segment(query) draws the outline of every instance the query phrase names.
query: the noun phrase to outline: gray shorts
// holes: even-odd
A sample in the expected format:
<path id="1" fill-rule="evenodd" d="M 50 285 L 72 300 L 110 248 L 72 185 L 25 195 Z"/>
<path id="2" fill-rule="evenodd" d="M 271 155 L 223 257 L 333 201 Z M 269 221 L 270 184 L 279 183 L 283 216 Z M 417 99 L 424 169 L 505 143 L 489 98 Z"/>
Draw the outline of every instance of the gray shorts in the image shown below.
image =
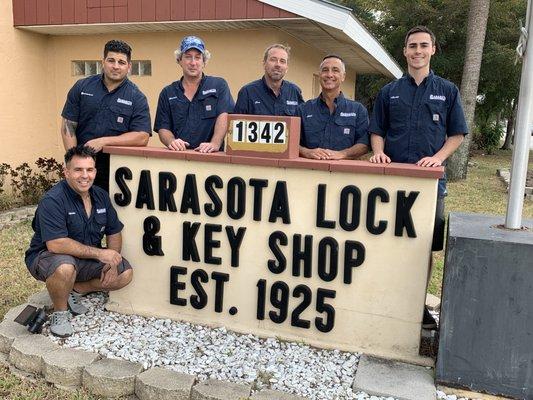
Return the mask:
<path id="1" fill-rule="evenodd" d="M 28 267 L 29 271 L 34 278 L 41 281 L 46 281 L 55 271 L 61 264 L 69 264 L 74 266 L 76 271 L 76 282 L 85 282 L 96 278 L 100 278 L 102 269 L 105 264 L 95 259 L 81 259 L 69 255 L 52 253 L 46 250 L 42 250 L 36 257 L 31 266 Z M 126 270 L 132 268 L 129 262 L 123 257 L 121 262 L 118 266 L 118 273 L 120 274 Z"/>

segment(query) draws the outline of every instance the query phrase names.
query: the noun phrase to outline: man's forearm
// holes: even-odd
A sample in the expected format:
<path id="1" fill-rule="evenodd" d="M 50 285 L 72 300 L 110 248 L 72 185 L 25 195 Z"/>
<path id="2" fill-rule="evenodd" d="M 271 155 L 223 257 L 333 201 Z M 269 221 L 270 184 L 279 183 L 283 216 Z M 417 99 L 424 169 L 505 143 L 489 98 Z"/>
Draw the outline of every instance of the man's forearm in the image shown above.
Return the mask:
<path id="1" fill-rule="evenodd" d="M 66 254 L 70 255 L 74 257 L 86 259 L 99 259 L 101 251 L 99 248 L 85 245 L 74 240 L 69 238 L 60 238 L 45 242 L 48 250 L 49 251 L 58 254 Z"/>
<path id="2" fill-rule="evenodd" d="M 223 113 L 218 116 L 215 124 L 213 136 L 210 142 L 214 144 L 219 147 L 220 147 L 224 139 L 227 130 L 228 118 L 228 113 Z"/>
<path id="3" fill-rule="evenodd" d="M 374 154 L 379 153 L 383 153 L 384 151 L 384 138 L 379 135 L 372 133 L 370 138 L 372 150 Z"/>
<path id="4" fill-rule="evenodd" d="M 121 238 L 121 233 L 116 233 L 118 234 L 110 235 L 106 236 L 106 240 L 107 248 L 110 249 L 114 250 L 119 253 L 121 252 L 122 239 Z"/>
<path id="5" fill-rule="evenodd" d="M 355 145 L 342 151 L 345 155 L 347 160 L 348 159 L 355 159 L 360 157 L 368 153 L 368 147 L 366 144 L 362 144 L 358 143 L 360 144 L 355 144 Z"/>
<path id="6" fill-rule="evenodd" d="M 463 141 L 465 137 L 461 134 L 458 135 L 448 136 L 443 146 L 434 156 L 443 162 L 450 156 L 454 153 Z"/>
<path id="7" fill-rule="evenodd" d="M 130 131 L 117 136 L 107 136 L 99 138 L 102 140 L 104 146 L 145 146 L 148 144 L 149 136 L 148 132 L 140 131 Z"/>
<path id="8" fill-rule="evenodd" d="M 160 141 L 166 146 L 168 147 L 170 143 L 174 140 L 175 140 L 174 134 L 169 130 L 165 129 L 159 129 L 158 133 Z"/>
<path id="9" fill-rule="evenodd" d="M 77 145 L 76 130 L 78 123 L 64 118 L 62 119 L 61 136 L 65 151 Z"/>

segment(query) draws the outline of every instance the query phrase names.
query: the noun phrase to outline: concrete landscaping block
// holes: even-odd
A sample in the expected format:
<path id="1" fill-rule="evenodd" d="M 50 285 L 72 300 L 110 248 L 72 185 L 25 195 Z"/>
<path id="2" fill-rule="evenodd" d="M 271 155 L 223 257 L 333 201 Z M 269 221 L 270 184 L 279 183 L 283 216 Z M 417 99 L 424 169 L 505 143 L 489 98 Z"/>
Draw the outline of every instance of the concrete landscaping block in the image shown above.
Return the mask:
<path id="1" fill-rule="evenodd" d="M 37 307 L 53 308 L 53 304 L 48 292 L 45 288 L 44 290 L 43 290 L 32 295 L 27 299 L 27 303 Z"/>
<path id="2" fill-rule="evenodd" d="M 389 397 L 393 397 L 399 400 L 436 400 L 436 391 L 432 371 L 424 367 L 416 366 L 404 363 L 385 360 L 363 355 L 360 359 L 353 387 L 354 391 L 363 391 L 371 395 Z"/>
<path id="3" fill-rule="evenodd" d="M 102 359 L 91 364 L 85 367 L 82 377 L 82 385 L 92 394 L 104 397 L 116 397 L 132 395 L 135 389 L 135 377 L 143 370 L 140 364 L 122 360 L 110 359 Z"/>
<path id="4" fill-rule="evenodd" d="M 302 397 L 291 394 L 284 392 L 273 390 L 267 389 L 269 390 L 263 390 L 254 394 L 251 398 L 251 400 L 305 400 L 305 397 Z"/>
<path id="5" fill-rule="evenodd" d="M 189 400 L 192 388 L 197 379 L 194 375 L 183 374 L 163 368 L 152 368 L 136 376 L 135 384 L 135 393 L 140 400 Z"/>
<path id="6" fill-rule="evenodd" d="M 211 379 L 199 383 L 193 387 L 191 394 L 191 400 L 239 400 L 246 399 L 250 396 L 251 390 L 251 386 L 249 385 L 240 384 Z"/>
<path id="7" fill-rule="evenodd" d="M 43 375 L 47 381 L 59 386 L 76 387 L 81 386 L 82 382 L 82 376 L 84 368 L 100 358 L 98 354 L 86 352 L 81 350 L 63 348 L 53 352 L 43 355 Z"/>
<path id="8" fill-rule="evenodd" d="M 0 325 L 0 352 L 3 353 L 8 354 L 15 339 L 31 335 L 27 328 L 11 320 L 5 319 Z"/>
<path id="9" fill-rule="evenodd" d="M 427 293 L 426 298 L 426 303 L 425 303 L 428 308 L 429 309 L 434 311 L 440 309 L 441 299 L 433 294 Z"/>
<path id="10" fill-rule="evenodd" d="M 9 356 L 9 360 L 12 365 L 20 370 L 38 375 L 42 373 L 43 361 L 43 356 L 48 353 L 59 349 L 58 345 L 52 342 L 46 337 L 39 334 L 30 334 L 30 335 L 17 338 L 13 342 Z"/>

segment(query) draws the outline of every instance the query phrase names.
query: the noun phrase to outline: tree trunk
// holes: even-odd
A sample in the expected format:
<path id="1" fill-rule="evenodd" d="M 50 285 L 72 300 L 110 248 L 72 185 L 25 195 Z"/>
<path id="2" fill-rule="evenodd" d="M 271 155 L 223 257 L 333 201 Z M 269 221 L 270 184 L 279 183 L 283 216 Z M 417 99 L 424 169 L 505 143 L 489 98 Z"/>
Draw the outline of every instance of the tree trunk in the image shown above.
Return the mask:
<path id="1" fill-rule="evenodd" d="M 450 158 L 447 169 L 447 176 L 451 180 L 465 179 L 467 174 L 467 166 L 474 122 L 474 117 L 481 64 L 487 24 L 490 2 L 490 0 L 471 0 L 469 10 L 466 49 L 461 86 L 461 95 L 467 124 L 469 128 L 470 134 L 466 136 L 462 144 L 459 148 Z"/>
<path id="2" fill-rule="evenodd" d="M 505 140 L 501 148 L 503 150 L 507 150 L 511 149 L 512 139 L 514 131 L 514 124 L 517 105 L 517 101 L 513 99 L 513 106 L 510 114 L 508 118 L 506 130 L 506 135 Z"/>

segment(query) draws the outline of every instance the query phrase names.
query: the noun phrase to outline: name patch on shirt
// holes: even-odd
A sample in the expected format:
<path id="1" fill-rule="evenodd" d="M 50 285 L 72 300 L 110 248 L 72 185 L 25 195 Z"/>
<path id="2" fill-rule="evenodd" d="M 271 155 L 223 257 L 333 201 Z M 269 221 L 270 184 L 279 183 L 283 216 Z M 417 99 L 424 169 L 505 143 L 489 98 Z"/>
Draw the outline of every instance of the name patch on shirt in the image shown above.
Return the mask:
<path id="1" fill-rule="evenodd" d="M 90 97 L 94 96 L 93 94 L 85 92 L 83 92 L 82 90 L 81 95 L 88 96 L 92 96 Z"/>
<path id="2" fill-rule="evenodd" d="M 130 106 L 132 106 L 132 101 L 127 100 L 119 98 L 117 98 L 117 102 L 123 104 Z"/>
<path id="3" fill-rule="evenodd" d="M 68 215 L 76 215 L 76 212 L 68 212 Z"/>
<path id="4" fill-rule="evenodd" d="M 298 102 L 296 101 L 287 100 L 286 103 L 288 105 L 293 105 L 297 106 L 298 104 Z"/>
<path id="5" fill-rule="evenodd" d="M 106 208 L 98 208 L 100 209 L 96 209 L 96 212 L 97 214 L 101 214 L 106 213 Z"/>
<path id="6" fill-rule="evenodd" d="M 400 96 L 390 96 L 390 99 L 399 99 Z"/>
<path id="7" fill-rule="evenodd" d="M 210 89 L 202 91 L 202 94 L 205 95 L 211 93 L 216 93 L 217 91 L 217 89 L 215 88 L 211 89 Z"/>
<path id="8" fill-rule="evenodd" d="M 347 113 L 343 112 L 341 112 L 340 115 L 342 117 L 356 117 L 357 114 L 354 112 Z"/>
<path id="9" fill-rule="evenodd" d="M 172 100 L 177 99 L 177 96 L 172 96 L 174 97 L 169 97 L 168 100 Z"/>
<path id="10" fill-rule="evenodd" d="M 254 100 L 254 104 L 261 104 L 261 102 L 256 100 L 255 102 Z"/>
<path id="11" fill-rule="evenodd" d="M 430 100 L 435 100 L 446 101 L 446 96 L 442 95 L 434 95 L 432 94 L 429 96 Z"/>
<path id="12" fill-rule="evenodd" d="M 314 116 L 312 114 L 308 114 L 307 116 L 306 114 L 306 118 L 310 118 Z"/>

